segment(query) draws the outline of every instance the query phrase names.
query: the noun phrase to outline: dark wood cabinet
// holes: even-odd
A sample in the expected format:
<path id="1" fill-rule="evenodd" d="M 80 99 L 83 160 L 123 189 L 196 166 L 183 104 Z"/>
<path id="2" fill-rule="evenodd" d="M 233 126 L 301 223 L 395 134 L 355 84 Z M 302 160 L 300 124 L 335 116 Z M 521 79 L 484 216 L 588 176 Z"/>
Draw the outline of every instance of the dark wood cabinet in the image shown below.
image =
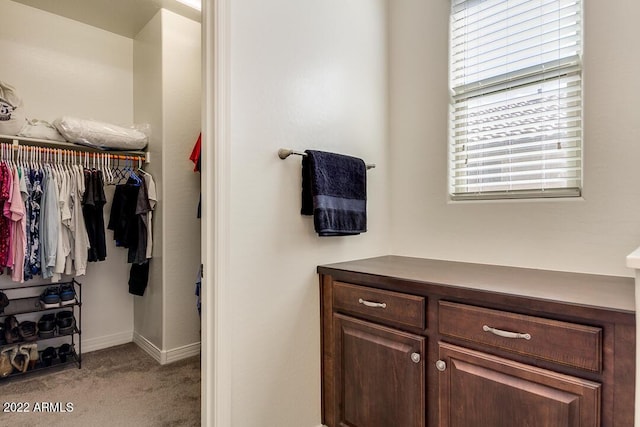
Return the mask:
<path id="1" fill-rule="evenodd" d="M 488 285 L 495 282 L 497 288 L 513 282 L 529 286 L 540 284 L 559 289 L 591 289 L 601 283 L 604 287 L 632 285 L 632 279 L 478 265 L 399 257 L 382 257 L 317 267 L 320 274 L 322 330 L 322 422 L 329 427 L 511 427 L 515 426 L 560 427 L 632 427 L 634 418 L 635 339 L 635 315 L 632 311 L 497 292 Z"/>
<path id="2" fill-rule="evenodd" d="M 456 346 L 441 343 L 439 347 L 442 370 L 439 375 L 439 425 L 443 427 L 502 427 L 525 426 L 563 427 L 595 427 L 600 425 L 600 384 L 571 376 L 564 375 Z"/>
<path id="3" fill-rule="evenodd" d="M 425 426 L 425 370 L 422 358 L 425 353 L 425 338 L 364 321 L 337 314 L 334 317 L 334 329 L 337 333 L 335 345 L 337 383 L 342 385 L 336 392 L 336 407 L 340 409 L 334 413 L 333 425 L 356 427 Z"/>

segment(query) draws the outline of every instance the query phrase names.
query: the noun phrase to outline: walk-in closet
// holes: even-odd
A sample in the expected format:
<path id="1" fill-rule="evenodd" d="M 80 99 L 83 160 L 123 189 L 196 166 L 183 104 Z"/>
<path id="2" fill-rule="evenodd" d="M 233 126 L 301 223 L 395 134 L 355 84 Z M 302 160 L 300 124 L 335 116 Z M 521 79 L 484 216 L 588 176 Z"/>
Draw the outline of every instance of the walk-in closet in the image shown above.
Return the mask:
<path id="1" fill-rule="evenodd" d="M 69 0 L 0 0 L 0 13 L 3 23 L 0 27 L 0 82 L 11 86 L 20 97 L 22 111 L 28 124 L 47 127 L 67 116 L 143 132 L 147 139 L 144 148 L 119 147 L 114 151 L 104 151 L 104 146 L 53 141 L 40 137 L 0 135 L 0 163 L 13 167 L 18 178 L 30 167 L 50 168 L 74 177 L 73 189 L 79 190 L 81 171 L 98 170 L 102 175 L 99 191 L 103 191 L 104 254 L 86 262 L 86 269 L 81 266 L 81 249 L 66 269 L 52 277 L 39 271 L 29 277 L 22 271 L 14 272 L 21 262 L 15 261 L 13 269 L 3 263 L 0 288 L 10 301 L 29 297 L 40 303 L 49 287 L 69 284 L 76 293 L 67 310 L 75 317 L 73 342 L 60 335 L 42 345 L 36 339 L 39 367 L 45 347 L 59 348 L 67 342 L 74 347 L 79 369 L 81 355 L 133 342 L 162 365 L 200 354 L 200 319 L 196 289 L 200 265 L 200 175 L 194 162 L 194 147 L 201 131 L 201 28 L 199 12 L 178 2 L 165 0 L 87 0 L 80 2 Z M 155 187 L 154 205 L 147 230 L 151 230 L 152 244 L 142 258 L 148 260 L 145 276 L 146 288 L 133 293 L 129 285 L 138 264 L 109 224 L 119 186 L 132 179 L 143 180 L 151 176 Z M 16 321 L 37 325 L 44 313 L 30 313 L 29 308 L 16 311 Z M 9 401 L 13 382 L 0 380 L 0 393 Z M 59 310 L 51 310 L 52 322 Z M 53 365 L 61 361 L 56 353 Z M 0 347 L 10 344 L 0 340 Z M 81 241 L 73 235 L 71 242 Z M 0 311 L 0 322 L 6 317 Z"/>

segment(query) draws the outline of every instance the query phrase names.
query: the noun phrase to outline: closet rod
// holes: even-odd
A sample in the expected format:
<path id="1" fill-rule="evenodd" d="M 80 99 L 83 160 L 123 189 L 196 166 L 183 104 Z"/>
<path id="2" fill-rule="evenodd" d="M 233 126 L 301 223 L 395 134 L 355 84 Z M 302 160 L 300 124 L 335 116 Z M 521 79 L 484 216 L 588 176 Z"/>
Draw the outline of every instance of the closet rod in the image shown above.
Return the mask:
<path id="1" fill-rule="evenodd" d="M 105 161 L 114 161 L 119 163 L 120 160 L 133 163 L 137 162 L 137 168 L 141 170 L 145 157 L 140 155 L 129 155 L 115 154 L 104 152 L 95 152 L 79 151 L 57 148 L 38 147 L 26 145 L 16 145 L 0 142 L 0 161 L 11 159 L 18 162 L 25 161 L 42 161 L 45 163 L 54 163 L 61 162 L 64 164 L 80 164 L 84 163 L 86 168 L 90 160 L 94 166 L 97 164 L 104 164 Z"/>
<path id="2" fill-rule="evenodd" d="M 142 158 L 145 163 L 150 163 L 150 157 L 149 152 L 145 151 L 109 150 L 102 150 L 97 148 L 75 144 L 67 142 L 40 139 L 7 135 L 0 135 L 0 143 L 11 143 L 15 147 L 21 146 L 43 148 L 66 150 L 82 153 L 109 154 L 107 155 L 116 156 L 118 155 L 135 157 L 137 159 Z"/>
<path id="3" fill-rule="evenodd" d="M 283 160 L 287 158 L 291 155 L 296 155 L 304 157 L 308 156 L 305 152 L 291 149 L 287 149 L 281 148 L 278 150 L 278 154 L 279 158 Z M 371 164 L 367 163 L 366 166 L 367 170 L 375 168 L 376 166 L 375 164 Z"/>

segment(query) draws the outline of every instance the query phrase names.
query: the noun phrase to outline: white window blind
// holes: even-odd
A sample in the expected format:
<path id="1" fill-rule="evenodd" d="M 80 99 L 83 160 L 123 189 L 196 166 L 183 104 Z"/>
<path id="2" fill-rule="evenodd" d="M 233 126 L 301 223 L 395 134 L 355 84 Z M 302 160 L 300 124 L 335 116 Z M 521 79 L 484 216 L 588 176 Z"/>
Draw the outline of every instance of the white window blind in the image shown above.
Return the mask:
<path id="1" fill-rule="evenodd" d="M 477 199 L 580 196 L 581 191 L 582 165 L 582 90 L 581 67 L 582 45 L 582 0 L 451 0 L 450 45 L 450 191 L 452 199 Z"/>

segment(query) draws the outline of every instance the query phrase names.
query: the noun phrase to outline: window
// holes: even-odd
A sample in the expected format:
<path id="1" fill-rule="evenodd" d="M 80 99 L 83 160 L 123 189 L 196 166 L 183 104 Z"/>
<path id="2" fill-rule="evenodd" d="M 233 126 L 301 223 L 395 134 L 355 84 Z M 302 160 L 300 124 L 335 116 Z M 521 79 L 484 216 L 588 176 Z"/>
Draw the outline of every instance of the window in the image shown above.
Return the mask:
<path id="1" fill-rule="evenodd" d="M 581 0 L 451 0 L 450 45 L 450 90 L 449 171 L 450 193 L 453 200 L 580 196 L 582 172 L 582 84 L 581 73 L 582 39 Z"/>

